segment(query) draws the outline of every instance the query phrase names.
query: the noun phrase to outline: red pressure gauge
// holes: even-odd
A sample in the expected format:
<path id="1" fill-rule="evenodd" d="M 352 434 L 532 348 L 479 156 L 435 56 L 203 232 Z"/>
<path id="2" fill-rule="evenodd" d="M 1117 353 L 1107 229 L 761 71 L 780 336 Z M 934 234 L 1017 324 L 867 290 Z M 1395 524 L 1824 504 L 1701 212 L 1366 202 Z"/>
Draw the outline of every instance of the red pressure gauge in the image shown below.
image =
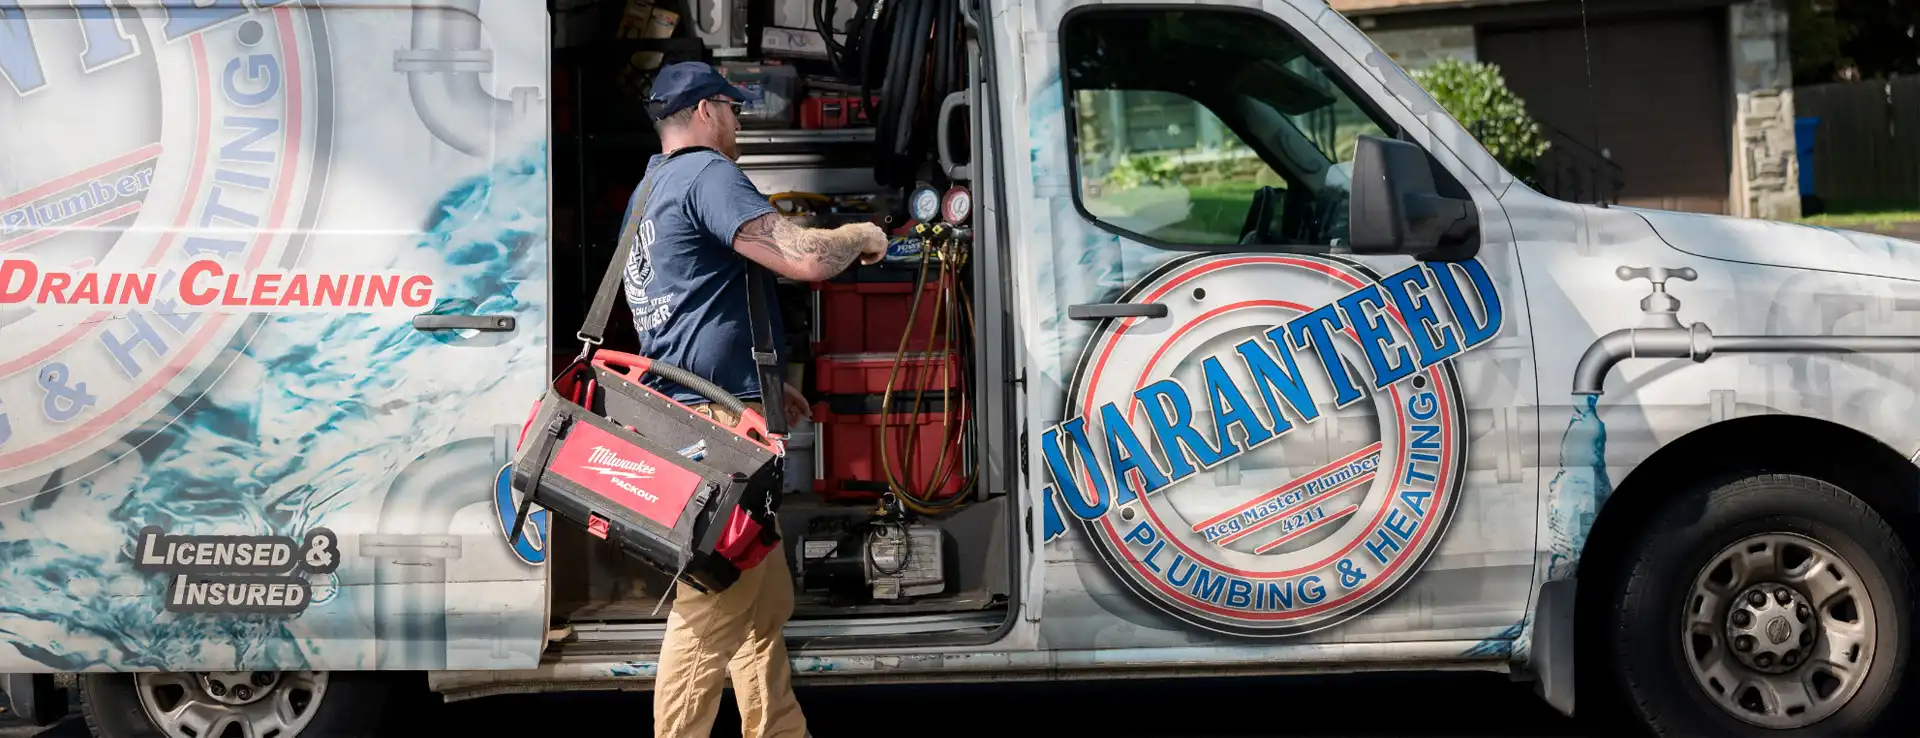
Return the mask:
<path id="1" fill-rule="evenodd" d="M 955 186 L 946 193 L 941 203 L 941 213 L 943 221 L 954 226 L 964 225 L 970 216 L 972 207 L 970 191 L 966 188 L 961 186 Z"/>

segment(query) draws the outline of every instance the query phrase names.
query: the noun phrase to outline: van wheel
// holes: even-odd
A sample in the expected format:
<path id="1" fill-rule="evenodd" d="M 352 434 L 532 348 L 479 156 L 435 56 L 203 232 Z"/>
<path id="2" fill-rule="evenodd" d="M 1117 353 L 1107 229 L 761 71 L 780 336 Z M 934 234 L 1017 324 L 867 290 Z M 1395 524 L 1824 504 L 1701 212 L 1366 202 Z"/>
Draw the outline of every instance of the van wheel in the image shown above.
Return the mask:
<path id="1" fill-rule="evenodd" d="M 283 672 L 238 672 L 87 674 L 80 677 L 82 711 L 94 738 L 280 738 L 375 735 L 384 717 L 391 691 L 378 674 L 303 671 Z"/>
<path id="2" fill-rule="evenodd" d="M 1608 615 L 1609 655 L 1623 690 L 1648 728 L 1661 735 L 1873 735 L 1898 734 L 1905 709 L 1916 588 L 1909 554 L 1888 524 L 1864 502 L 1832 484 L 1794 475 L 1759 475 L 1680 495 L 1654 516 L 1629 551 L 1625 574 Z"/>

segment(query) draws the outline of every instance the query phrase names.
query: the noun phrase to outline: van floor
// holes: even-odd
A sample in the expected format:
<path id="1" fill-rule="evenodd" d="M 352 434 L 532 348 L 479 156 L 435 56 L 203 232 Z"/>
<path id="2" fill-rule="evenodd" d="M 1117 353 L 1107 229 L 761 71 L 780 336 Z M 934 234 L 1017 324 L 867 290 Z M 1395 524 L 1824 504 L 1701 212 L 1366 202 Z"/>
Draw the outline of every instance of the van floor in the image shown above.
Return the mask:
<path id="1" fill-rule="evenodd" d="M 950 613 L 957 611 L 984 610 L 1002 600 L 983 590 L 954 597 L 896 605 L 865 605 L 837 604 L 825 598 L 797 595 L 793 619 L 798 620 L 850 617 L 895 616 Z M 669 597 L 655 614 L 657 598 L 642 600 L 623 600 L 582 607 L 569 615 L 568 624 L 664 621 L 672 603 Z"/>
<path id="2" fill-rule="evenodd" d="M 1002 517 L 1010 509 L 1005 496 L 976 501 L 935 521 L 952 542 L 947 548 L 947 594 L 898 603 L 852 603 L 800 589 L 793 550 L 813 518 L 854 514 L 865 507 L 820 503 L 809 495 L 794 495 L 784 502 L 779 514 L 789 570 L 786 579 L 796 587 L 794 620 L 908 616 L 992 610 L 1006 604 L 1009 543 Z M 663 622 L 671 606 L 671 577 L 622 554 L 617 548 L 573 526 L 553 526 L 555 568 L 553 575 L 555 621 L 563 624 Z"/>

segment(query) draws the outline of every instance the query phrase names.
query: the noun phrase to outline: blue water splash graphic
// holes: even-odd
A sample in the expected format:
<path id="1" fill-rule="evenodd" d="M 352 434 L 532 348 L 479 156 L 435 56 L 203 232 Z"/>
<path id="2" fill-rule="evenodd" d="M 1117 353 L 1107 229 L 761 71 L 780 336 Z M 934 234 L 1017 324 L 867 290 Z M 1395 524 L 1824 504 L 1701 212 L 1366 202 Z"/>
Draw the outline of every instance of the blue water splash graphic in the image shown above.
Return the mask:
<path id="1" fill-rule="evenodd" d="M 1037 187 L 1052 175 L 1052 158 L 1047 153 L 1049 146 L 1059 139 L 1057 128 L 1064 120 L 1064 98 L 1061 78 L 1057 69 L 1049 69 L 1046 76 L 1030 96 L 1029 109 L 1030 163 L 1032 180 Z"/>
<path id="2" fill-rule="evenodd" d="M 159 668 L 299 669 L 323 656 L 319 639 L 371 637 L 371 627 L 358 621 L 350 586 L 295 620 L 273 615 L 168 613 L 162 610 L 166 578 L 146 575 L 131 566 L 136 538 L 141 527 L 156 524 L 175 534 L 300 536 L 350 508 L 379 510 L 378 492 L 404 463 L 455 439 L 476 401 L 512 378 L 546 374 L 543 340 L 519 340 L 491 348 L 451 347 L 392 314 L 288 314 L 262 317 L 257 334 L 249 326 L 214 366 L 230 365 L 206 393 L 189 392 L 84 468 L 125 453 L 118 461 L 77 480 L 54 474 L 32 499 L 0 509 L 0 638 L 29 659 L 57 670 Z M 385 267 L 434 273 L 438 295 L 476 302 L 473 313 L 514 316 L 522 326 L 544 326 L 546 292 L 547 176 L 544 144 L 459 183 L 441 198 L 416 243 L 397 252 Z M 485 371 L 446 371 L 471 360 L 485 351 Z M 369 565 L 349 559 L 340 572 Z"/>
<path id="3" fill-rule="evenodd" d="M 607 676 L 614 677 L 653 677 L 657 672 L 657 662 L 628 661 L 614 664 L 607 668 Z"/>
<path id="4" fill-rule="evenodd" d="M 1598 407 L 1599 395 L 1586 395 L 1583 407 L 1575 407 L 1561 441 L 1561 468 L 1549 482 L 1547 500 L 1549 507 L 1548 529 L 1550 553 L 1548 579 L 1559 579 L 1571 576 L 1595 519 L 1596 512 L 1613 491 L 1606 463 L 1607 430 Z M 1530 654 L 1531 648 L 1530 615 L 1494 638 L 1482 641 L 1462 655 L 1468 656 Z"/>
<path id="5" fill-rule="evenodd" d="M 1530 616 L 1509 626 L 1497 635 L 1479 642 L 1462 653 L 1464 657 L 1506 656 L 1512 654 L 1519 645 L 1518 640 L 1525 630 Z"/>
<path id="6" fill-rule="evenodd" d="M 1612 492 L 1606 461 L 1606 427 L 1599 414 L 1598 395 L 1587 395 L 1584 408 L 1576 408 L 1569 422 L 1561 443 L 1561 468 L 1549 484 L 1550 517 L 1548 522 L 1551 550 L 1549 577 L 1556 579 L 1571 575 L 1578 553 L 1583 549 L 1597 510 Z"/>

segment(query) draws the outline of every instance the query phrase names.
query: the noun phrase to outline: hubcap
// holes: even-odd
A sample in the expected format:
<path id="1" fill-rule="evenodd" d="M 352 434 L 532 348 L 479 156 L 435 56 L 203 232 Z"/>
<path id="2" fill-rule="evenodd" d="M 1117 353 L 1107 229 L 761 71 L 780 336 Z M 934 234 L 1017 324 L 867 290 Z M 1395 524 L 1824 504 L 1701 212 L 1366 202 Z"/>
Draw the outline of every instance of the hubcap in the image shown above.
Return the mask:
<path id="1" fill-rule="evenodd" d="M 1815 643 L 1815 635 L 1811 623 L 1811 608 L 1787 586 L 1778 584 L 1763 584 L 1750 587 L 1735 599 L 1727 618 L 1727 640 L 1732 644 L 1735 658 L 1745 667 L 1765 674 L 1782 674 L 1797 668 Z"/>
<path id="2" fill-rule="evenodd" d="M 135 675 L 136 690 L 141 706 L 155 727 L 170 738 L 293 738 L 311 722 L 327 688 L 327 672 L 209 672 L 194 674 L 164 673 L 141 673 Z"/>
<path id="3" fill-rule="evenodd" d="M 198 675 L 201 688 L 217 702 L 232 706 L 244 706 L 263 699 L 279 680 L 278 674 L 271 672 L 207 672 Z"/>
<path id="4" fill-rule="evenodd" d="M 1772 533 L 1750 536 L 1717 553 L 1696 577 L 1683 615 L 1681 636 L 1692 674 L 1705 693 L 1730 714 L 1754 726 L 1778 729 L 1802 728 L 1830 716 L 1855 694 L 1874 657 L 1875 611 L 1856 571 L 1828 546 L 1796 534 Z"/>

